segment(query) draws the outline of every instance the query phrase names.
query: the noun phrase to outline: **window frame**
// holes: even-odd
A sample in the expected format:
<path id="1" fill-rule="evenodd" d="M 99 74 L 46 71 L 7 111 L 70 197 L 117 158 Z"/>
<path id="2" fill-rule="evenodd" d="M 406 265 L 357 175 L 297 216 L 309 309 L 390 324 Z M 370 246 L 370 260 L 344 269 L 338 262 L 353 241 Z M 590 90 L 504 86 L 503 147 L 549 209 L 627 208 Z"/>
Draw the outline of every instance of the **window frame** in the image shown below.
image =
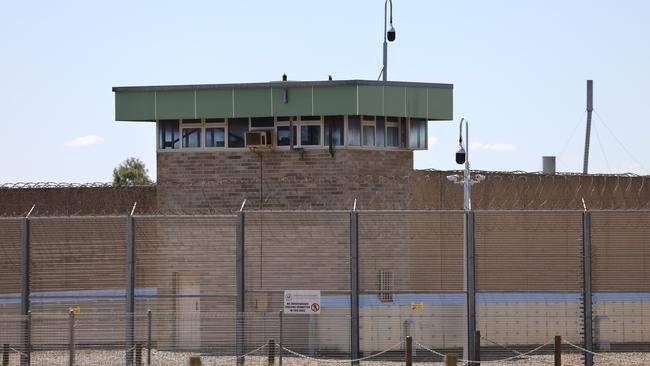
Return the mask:
<path id="1" fill-rule="evenodd" d="M 228 127 L 227 120 L 225 117 L 222 122 L 208 122 L 206 118 L 203 121 L 203 148 L 209 150 L 228 149 Z M 208 147 L 205 140 L 207 136 L 206 130 L 209 128 L 223 128 L 224 132 L 224 146 L 222 147 L 212 146 Z"/>
<path id="2" fill-rule="evenodd" d="M 400 123 L 398 122 L 390 121 L 389 122 L 387 117 L 386 117 L 384 130 L 385 138 L 385 145 L 383 148 L 391 149 L 392 150 L 397 149 L 401 149 L 400 146 L 400 140 L 399 142 L 400 134 Z M 397 134 L 396 145 L 388 145 L 388 131 L 389 127 L 392 128 L 396 128 L 397 130 Z"/>
<path id="3" fill-rule="evenodd" d="M 157 119 L 156 122 L 155 144 L 157 151 L 165 152 L 182 149 L 182 135 L 180 126 L 182 121 L 179 119 Z M 160 140 L 160 134 L 161 122 L 164 121 L 176 121 L 179 135 L 179 143 L 178 148 L 170 147 L 172 148 L 165 148 L 161 147 Z"/>
<path id="4" fill-rule="evenodd" d="M 279 149 L 290 149 L 292 144 L 286 145 L 278 145 L 278 127 L 290 127 L 293 122 L 293 127 L 298 131 L 297 124 L 297 120 L 296 122 L 297 117 L 293 116 L 288 117 L 290 120 L 283 120 L 288 116 L 275 116 L 274 119 L 274 127 L 273 132 L 274 130 L 273 146 Z M 298 147 L 297 140 L 297 136 L 294 135 L 293 147 Z M 284 119 L 280 121 L 279 118 Z"/>
<path id="5" fill-rule="evenodd" d="M 180 150 L 198 150 L 204 147 L 203 135 L 204 137 L 204 123 L 203 119 L 198 119 L 199 122 L 183 122 L 190 119 L 179 119 L 180 143 Z M 184 140 L 185 140 L 183 131 L 187 129 L 198 129 L 200 134 L 199 139 L 199 147 L 184 147 Z"/>
<path id="6" fill-rule="evenodd" d="M 428 120 L 425 118 L 408 118 L 408 122 L 407 127 L 408 130 L 407 139 L 408 144 L 407 149 L 414 151 L 419 151 L 428 150 Z M 423 139 L 422 141 L 419 138 L 417 142 L 418 147 L 412 147 L 411 140 L 412 136 L 411 132 L 413 119 L 415 119 L 418 123 L 422 123 L 422 126 L 424 126 L 423 132 L 423 136 L 420 136 L 420 130 L 419 126 L 417 136 Z M 424 142 L 423 143 L 423 146 L 420 146 L 420 142 Z"/>
<path id="7" fill-rule="evenodd" d="M 237 151 L 238 150 L 243 151 L 241 150 L 246 150 L 246 142 L 245 144 L 246 133 L 251 132 L 251 118 L 249 117 L 231 117 L 229 118 L 225 118 L 226 129 L 225 130 L 225 148 L 231 150 Z M 247 130 L 244 134 L 244 146 L 242 146 L 230 147 L 229 140 L 229 123 L 232 118 L 232 120 L 237 119 L 246 119 L 247 121 Z"/>
<path id="8" fill-rule="evenodd" d="M 377 135 L 376 132 L 377 127 L 376 126 L 376 116 L 372 116 L 362 115 L 361 118 L 361 122 L 360 135 L 361 141 L 360 147 L 365 148 L 376 148 Z M 365 145 L 365 138 L 364 127 L 373 127 L 373 145 Z"/>
<path id="9" fill-rule="evenodd" d="M 326 142 L 325 137 L 326 132 L 325 121 L 327 117 L 332 117 L 333 119 L 332 123 L 342 122 L 342 132 L 343 134 L 342 139 L 342 143 L 338 145 L 333 143 L 332 148 L 339 148 L 347 146 L 347 134 L 346 136 L 347 130 L 346 131 L 347 123 L 347 115 L 323 115 L 322 118 L 322 125 L 323 147 L 329 148 L 329 138 Z M 337 117 L 342 117 L 342 121 L 336 121 Z M 334 132 L 334 129 L 331 130 Z"/>
<path id="10" fill-rule="evenodd" d="M 323 116 L 316 116 L 320 119 L 316 120 L 302 120 L 303 115 L 296 118 L 298 119 L 297 127 L 298 125 L 297 132 L 298 136 L 294 136 L 294 146 L 298 146 L 302 148 L 308 148 L 306 149 L 317 148 L 321 148 L 326 145 L 323 144 L 324 134 L 324 120 Z M 313 145 L 302 145 L 301 137 L 302 127 L 305 126 L 319 126 L 319 144 Z M 316 117 L 314 116 L 304 116 L 311 118 Z M 295 144 L 296 141 L 299 144 Z M 293 124 L 296 125 L 296 123 Z"/>
<path id="11" fill-rule="evenodd" d="M 359 149 L 363 148 L 362 142 L 362 124 L 363 120 L 362 115 L 353 114 L 351 115 L 345 115 L 345 123 L 344 127 L 345 142 L 344 146 L 348 148 Z M 354 116 L 359 118 L 359 145 L 353 145 L 350 143 L 351 137 L 351 135 L 349 131 L 349 118 L 350 116 Z"/>
<path id="12" fill-rule="evenodd" d="M 394 289 L 394 272 L 385 270 L 380 270 L 378 274 L 379 278 L 378 285 L 379 291 L 377 295 L 379 299 L 382 303 L 393 303 L 394 301 L 393 293 Z"/>
<path id="13" fill-rule="evenodd" d="M 340 148 L 375 150 L 399 150 L 420 151 L 428 149 L 428 118 L 417 118 L 424 121 L 424 147 L 410 148 L 411 117 L 403 117 L 359 115 L 355 114 L 349 115 L 338 115 L 343 117 L 343 144 L 334 146 Z M 157 152 L 164 152 L 180 150 L 194 151 L 211 150 L 227 150 L 242 151 L 247 147 L 230 147 L 229 138 L 229 123 L 232 118 L 225 117 L 221 118 L 206 118 L 196 119 L 201 122 L 190 123 L 183 122 L 183 119 L 156 119 L 156 131 L 154 135 Z M 306 115 L 304 116 L 273 116 L 274 123 L 273 128 L 252 128 L 252 117 L 237 117 L 237 119 L 246 119 L 248 123 L 248 131 L 259 130 L 272 130 L 274 134 L 273 139 L 273 146 L 279 149 L 289 149 L 290 145 L 278 145 L 278 127 L 289 126 L 292 122 L 296 131 L 293 148 L 316 149 L 329 148 L 329 143 L 325 141 L 325 117 L 329 116 L 322 115 L 316 116 Z M 179 140 L 177 148 L 161 148 L 160 141 L 160 129 L 163 121 L 176 121 L 178 125 Z M 302 126 L 320 126 L 319 145 L 302 145 L 301 136 Z M 224 147 L 207 147 L 206 142 L 206 132 L 207 128 L 222 128 L 224 132 Z M 184 147 L 183 131 L 190 128 L 199 128 L 201 134 L 200 147 Z M 349 116 L 359 116 L 359 132 L 360 145 L 350 145 Z M 372 126 L 374 131 L 374 145 L 364 145 L 364 127 Z M 383 133 L 384 137 L 383 146 L 378 146 L 377 117 L 383 117 L 384 121 Z M 397 146 L 388 146 L 389 128 L 397 128 Z M 407 143 L 405 147 L 401 146 L 403 134 Z M 403 119 L 406 123 L 405 132 L 402 127 Z M 303 117 L 309 118 L 303 121 Z"/>

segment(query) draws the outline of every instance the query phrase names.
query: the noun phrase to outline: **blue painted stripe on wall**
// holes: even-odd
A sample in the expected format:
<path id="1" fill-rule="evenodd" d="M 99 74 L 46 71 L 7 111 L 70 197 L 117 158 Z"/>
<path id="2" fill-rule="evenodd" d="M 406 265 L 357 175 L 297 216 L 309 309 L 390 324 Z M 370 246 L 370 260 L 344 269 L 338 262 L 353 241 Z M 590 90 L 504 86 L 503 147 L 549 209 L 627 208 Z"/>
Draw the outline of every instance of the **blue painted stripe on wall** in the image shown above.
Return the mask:
<path id="1" fill-rule="evenodd" d="M 55 303 L 73 299 L 77 302 L 90 301 L 107 301 L 125 297 L 126 289 L 113 289 L 109 290 L 94 290 L 72 291 L 42 292 L 35 292 L 30 295 L 32 303 Z M 20 294 L 4 294 L 0 296 L 0 305 L 20 304 Z M 135 295 L 140 297 L 157 296 L 157 288 L 135 288 Z"/>
<path id="2" fill-rule="evenodd" d="M 592 298 L 594 302 L 614 302 L 618 301 L 629 302 L 650 302 L 650 292 L 622 292 L 618 293 L 614 292 L 594 292 Z"/>
<path id="3" fill-rule="evenodd" d="M 511 303 L 560 302 L 578 302 L 580 298 L 580 293 L 528 292 L 483 292 L 477 293 L 476 304 Z M 464 301 L 463 293 L 430 293 L 428 294 L 394 294 L 392 302 L 381 302 L 376 294 L 370 294 L 360 295 L 360 307 L 376 307 L 409 305 L 413 303 L 421 303 L 429 305 L 440 305 L 449 304 L 462 305 Z M 124 289 L 106 290 L 63 291 L 57 292 L 37 292 L 30 295 L 33 303 L 54 303 L 72 299 L 78 302 L 87 301 L 107 301 L 126 296 Z M 650 292 L 593 292 L 593 302 L 650 302 Z M 321 297 L 321 305 L 325 308 L 350 308 L 350 298 L 346 295 L 330 295 Z M 0 294 L 0 305 L 20 304 L 20 294 L 12 293 L 10 294 Z M 136 288 L 135 293 L 137 297 L 157 296 L 157 288 Z"/>

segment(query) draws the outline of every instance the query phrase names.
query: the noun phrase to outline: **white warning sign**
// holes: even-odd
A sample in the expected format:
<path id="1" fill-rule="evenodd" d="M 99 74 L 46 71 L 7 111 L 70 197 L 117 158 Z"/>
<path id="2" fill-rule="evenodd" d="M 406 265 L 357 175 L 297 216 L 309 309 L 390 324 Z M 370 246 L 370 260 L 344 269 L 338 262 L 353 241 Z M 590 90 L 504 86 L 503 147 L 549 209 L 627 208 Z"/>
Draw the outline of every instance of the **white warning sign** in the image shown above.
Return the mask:
<path id="1" fill-rule="evenodd" d="M 284 314 L 305 314 L 309 315 L 314 314 L 320 314 L 321 306 L 321 296 L 319 290 L 285 290 L 284 295 Z"/>

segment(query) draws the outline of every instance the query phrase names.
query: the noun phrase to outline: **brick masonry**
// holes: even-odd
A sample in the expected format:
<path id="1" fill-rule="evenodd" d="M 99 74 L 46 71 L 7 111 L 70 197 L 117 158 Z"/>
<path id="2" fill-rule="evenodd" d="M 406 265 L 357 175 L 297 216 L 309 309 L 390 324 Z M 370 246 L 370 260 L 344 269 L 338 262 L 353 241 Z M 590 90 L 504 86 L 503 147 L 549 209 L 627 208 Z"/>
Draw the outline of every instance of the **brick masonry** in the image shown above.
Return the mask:
<path id="1" fill-rule="evenodd" d="M 349 210 L 357 198 L 357 209 L 400 209 L 433 210 L 462 209 L 463 186 L 449 182 L 446 176 L 462 172 L 427 170 L 413 170 L 413 153 L 409 151 L 392 151 L 349 149 L 337 149 L 332 157 L 327 150 L 250 152 L 249 151 L 185 152 L 181 151 L 159 152 L 157 186 L 139 187 L 0 188 L 0 215 L 15 216 L 24 214 L 36 203 L 35 215 L 86 215 L 126 213 L 137 200 L 139 213 L 226 213 L 238 210 L 245 198 L 248 209 L 287 210 Z M 473 209 L 583 209 L 583 203 L 589 209 L 650 209 L 650 177 L 615 175 L 573 175 L 569 174 L 547 175 L 532 173 L 480 172 L 487 178 L 472 188 Z"/>
<path id="2" fill-rule="evenodd" d="M 161 209 L 176 210 L 194 209 L 212 211 L 233 211 L 238 209 L 245 198 L 249 209 L 351 209 L 355 198 L 359 201 L 358 208 L 406 209 L 408 199 L 408 178 L 411 171 L 413 156 L 411 151 L 379 151 L 346 149 L 336 150 L 333 157 L 327 150 L 256 152 L 245 151 L 195 152 L 158 152 L 158 203 Z"/>

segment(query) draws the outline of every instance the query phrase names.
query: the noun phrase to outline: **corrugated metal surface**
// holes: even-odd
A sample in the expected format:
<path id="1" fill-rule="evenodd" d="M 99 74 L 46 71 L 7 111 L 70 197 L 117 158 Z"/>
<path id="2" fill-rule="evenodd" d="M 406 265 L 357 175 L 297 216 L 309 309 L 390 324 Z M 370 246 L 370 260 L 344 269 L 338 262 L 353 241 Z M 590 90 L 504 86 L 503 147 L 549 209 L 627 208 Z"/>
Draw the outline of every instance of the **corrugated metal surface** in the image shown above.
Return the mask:
<path id="1" fill-rule="evenodd" d="M 349 115 L 362 114 L 425 118 L 433 120 L 449 120 L 453 118 L 453 85 L 446 84 L 404 83 L 350 80 L 320 83 L 303 83 L 243 85 L 154 87 L 117 88 L 115 92 L 116 120 L 127 121 L 152 121 L 162 119 L 253 117 L 308 115 Z M 283 95 L 287 89 L 286 103 Z"/>

